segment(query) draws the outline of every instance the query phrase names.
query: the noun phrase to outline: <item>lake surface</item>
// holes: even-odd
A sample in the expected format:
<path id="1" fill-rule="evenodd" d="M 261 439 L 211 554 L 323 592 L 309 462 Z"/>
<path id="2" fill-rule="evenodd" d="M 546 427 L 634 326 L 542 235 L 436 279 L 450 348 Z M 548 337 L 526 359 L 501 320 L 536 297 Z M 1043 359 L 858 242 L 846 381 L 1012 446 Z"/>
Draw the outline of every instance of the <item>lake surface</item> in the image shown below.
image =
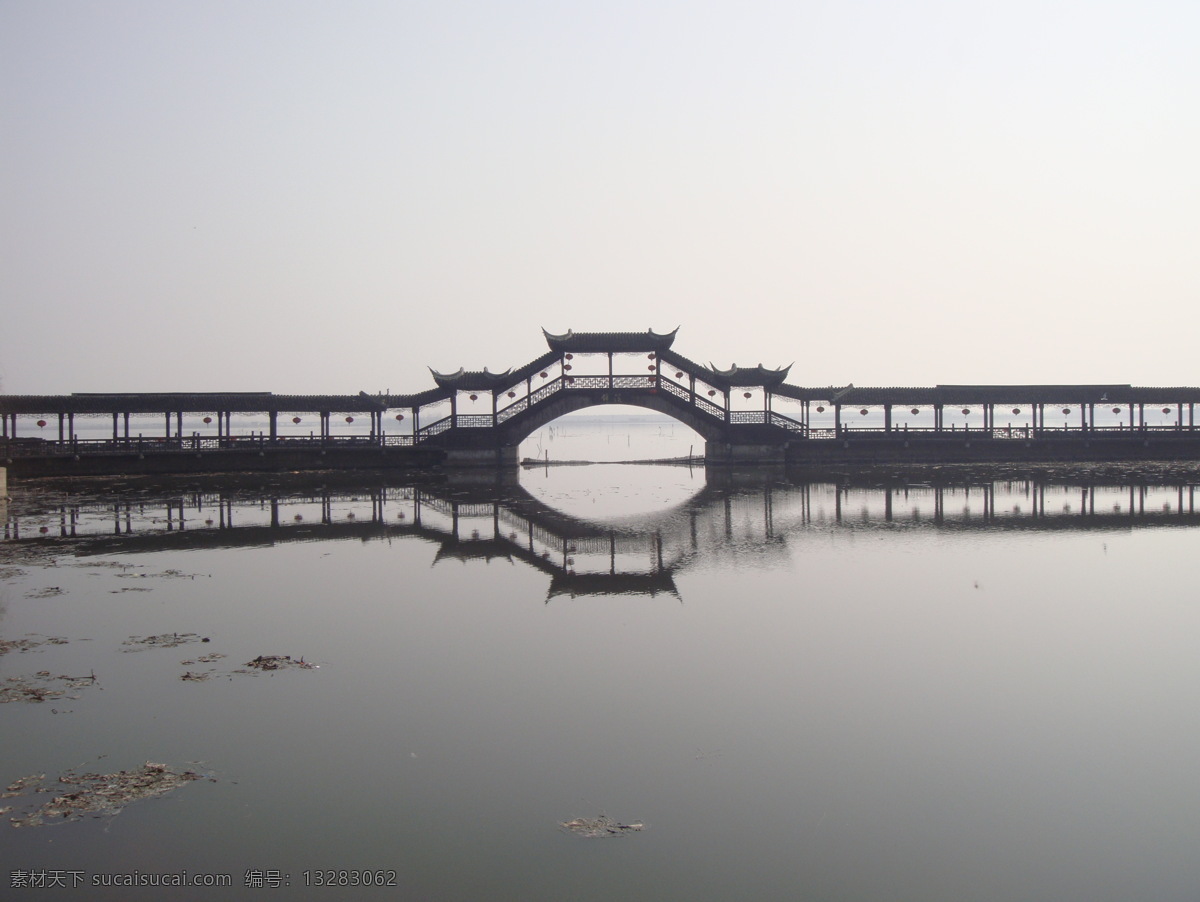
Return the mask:
<path id="1" fill-rule="evenodd" d="M 440 900 L 516 899 L 1195 900 L 1200 893 L 1200 704 L 1200 601 L 1196 589 L 1199 472 L 1188 468 L 997 470 L 930 468 L 915 472 L 706 474 L 702 468 L 614 465 L 532 468 L 500 486 L 478 477 L 416 484 L 376 475 L 12 485 L 0 555 L 0 639 L 42 644 L 0 655 L 0 681 L 96 675 L 63 697 L 0 705 L 0 786 L 30 775 L 133 770 L 152 760 L 205 778 L 100 817 L 0 831 L 6 898 L 12 871 L 81 873 L 87 888 L 36 890 L 38 897 L 114 899 L 394 898 Z M 231 875 L 229 889 L 92 887 L 101 875 L 177 873 Z M 327 869 L 395 872 L 395 889 L 305 887 Z M 596 839 L 574 835 L 561 823 L 600 815 L 645 829 Z M 558 431 L 554 448 L 576 440 L 592 460 L 615 439 Z M 276 654 L 320 666 L 259 672 L 246 664 Z M 25 794 L 0 801 L 8 819 L 53 796 Z M 695 440 L 684 432 L 630 438 L 652 450 Z M 196 640 L 168 648 L 135 640 L 190 634 Z"/>

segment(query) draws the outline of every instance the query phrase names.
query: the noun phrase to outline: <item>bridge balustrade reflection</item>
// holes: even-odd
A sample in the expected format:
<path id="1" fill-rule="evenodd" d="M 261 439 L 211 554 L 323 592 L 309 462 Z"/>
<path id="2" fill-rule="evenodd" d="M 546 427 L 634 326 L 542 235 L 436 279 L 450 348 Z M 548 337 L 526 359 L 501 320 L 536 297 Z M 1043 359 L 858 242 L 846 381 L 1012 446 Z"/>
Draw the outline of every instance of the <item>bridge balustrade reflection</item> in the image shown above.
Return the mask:
<path id="1" fill-rule="evenodd" d="M 464 497 L 463 493 L 430 486 L 377 486 L 346 490 L 324 488 L 301 491 L 200 491 L 122 499 L 120 495 L 69 498 L 50 506 L 15 505 L 5 517 L 3 542 L 16 546 L 66 542 L 81 556 L 344 540 L 372 541 L 410 538 L 435 544 L 435 560 L 519 560 L 551 577 L 550 596 L 637 592 L 678 594 L 674 578 L 705 558 L 752 550 L 758 555 L 789 554 L 789 548 L 824 529 L 1069 530 L 1125 530 L 1148 527 L 1200 525 L 1194 481 L 1118 483 L 1068 482 L 1030 478 L 941 484 L 910 482 L 880 486 L 843 481 L 774 484 L 754 490 L 707 487 L 671 514 L 613 526 L 563 514 L 518 488 Z"/>

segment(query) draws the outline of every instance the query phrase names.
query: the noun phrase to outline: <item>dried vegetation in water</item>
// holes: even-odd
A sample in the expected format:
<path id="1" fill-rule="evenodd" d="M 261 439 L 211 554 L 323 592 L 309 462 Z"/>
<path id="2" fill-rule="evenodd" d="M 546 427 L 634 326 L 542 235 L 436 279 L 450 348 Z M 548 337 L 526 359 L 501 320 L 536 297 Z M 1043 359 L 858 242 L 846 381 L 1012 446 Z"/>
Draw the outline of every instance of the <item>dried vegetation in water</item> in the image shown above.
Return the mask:
<path id="1" fill-rule="evenodd" d="M 76 691 L 96 685 L 96 678 L 94 672 L 86 677 L 75 677 L 64 675 L 54 675 L 49 671 L 40 671 L 32 676 L 6 678 L 0 685 L 0 704 L 21 702 L 30 703 L 38 703 L 63 698 L 74 700 L 80 698 Z"/>
<path id="2" fill-rule="evenodd" d="M 211 640 L 196 633 L 170 633 L 143 637 L 132 636 L 123 642 L 122 652 L 137 652 L 152 648 L 174 648 L 186 644 L 197 642 L 207 643 Z"/>
<path id="3" fill-rule="evenodd" d="M 30 638 L 11 640 L 0 638 L 0 656 L 12 651 L 28 652 L 44 645 L 60 645 L 67 644 L 69 640 L 63 637 L 43 636 L 39 634 L 27 634 Z"/>
<path id="4" fill-rule="evenodd" d="M 305 661 L 303 657 L 299 659 L 292 659 L 290 655 L 278 656 L 264 656 L 260 655 L 244 666 L 262 671 L 272 671 L 284 669 L 315 669 L 319 666 Z"/>
<path id="5" fill-rule="evenodd" d="M 592 818 L 576 818 L 565 822 L 561 822 L 559 826 L 572 834 L 584 837 L 592 838 L 618 836 L 633 832 L 640 832 L 646 828 L 642 822 L 620 823 L 602 814 Z"/>
<path id="6" fill-rule="evenodd" d="M 189 782 L 204 779 L 203 775 L 191 770 L 173 770 L 166 764 L 147 762 L 139 769 L 106 774 L 65 772 L 56 780 L 60 787 L 68 788 L 39 805 L 35 798 L 27 798 L 21 814 L 9 820 L 14 827 L 39 826 L 49 823 L 78 820 L 86 816 L 102 817 L 115 815 L 131 802 L 161 796 Z M 58 789 L 44 784 L 45 774 L 35 774 L 20 779 L 8 785 L 0 798 L 17 798 L 41 794 L 53 794 Z"/>

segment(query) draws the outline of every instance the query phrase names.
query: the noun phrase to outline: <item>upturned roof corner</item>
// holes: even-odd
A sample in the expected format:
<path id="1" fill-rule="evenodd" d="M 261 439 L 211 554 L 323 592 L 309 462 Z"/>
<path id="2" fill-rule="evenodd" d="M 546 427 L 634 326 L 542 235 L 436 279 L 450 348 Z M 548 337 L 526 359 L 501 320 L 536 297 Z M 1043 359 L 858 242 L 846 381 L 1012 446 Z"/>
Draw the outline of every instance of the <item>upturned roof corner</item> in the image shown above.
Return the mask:
<path id="1" fill-rule="evenodd" d="M 723 370 L 710 363 L 710 369 L 732 386 L 742 387 L 779 385 L 784 382 L 793 364 L 784 367 L 773 369 L 765 368 L 761 363 L 754 367 L 740 367 L 733 363 L 729 369 Z"/>
<path id="2" fill-rule="evenodd" d="M 505 387 L 513 380 L 511 368 L 507 369 L 501 373 L 490 373 L 486 367 L 480 371 L 468 371 L 460 367 L 455 373 L 444 374 L 439 372 L 430 367 L 430 372 L 438 387 L 459 390 L 491 391 Z"/>
<path id="3" fill-rule="evenodd" d="M 547 345 L 554 351 L 589 352 L 631 352 L 662 351 L 670 348 L 679 329 L 678 325 L 674 330 L 667 333 L 656 333 L 651 329 L 644 333 L 638 332 L 581 332 L 577 333 L 572 330 L 562 334 L 554 334 L 542 329 Z"/>

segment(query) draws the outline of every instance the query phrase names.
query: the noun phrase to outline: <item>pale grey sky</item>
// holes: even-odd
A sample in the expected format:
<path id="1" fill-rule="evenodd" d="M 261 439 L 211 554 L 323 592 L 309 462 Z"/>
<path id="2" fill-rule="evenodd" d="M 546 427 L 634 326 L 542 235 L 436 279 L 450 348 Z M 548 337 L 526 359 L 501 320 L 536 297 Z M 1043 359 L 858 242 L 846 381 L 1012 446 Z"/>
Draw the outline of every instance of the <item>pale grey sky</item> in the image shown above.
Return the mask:
<path id="1" fill-rule="evenodd" d="M 424 2 L 0 0 L 0 374 L 5 392 L 177 390 L 416 391 L 432 386 L 426 370 L 517 366 L 546 350 L 539 330 L 681 329 L 675 348 L 701 362 L 786 365 L 796 384 L 1089 381 L 1197 385 L 1200 278 L 1200 5 L 1188 0 L 944 2 L 566 1 Z"/>

